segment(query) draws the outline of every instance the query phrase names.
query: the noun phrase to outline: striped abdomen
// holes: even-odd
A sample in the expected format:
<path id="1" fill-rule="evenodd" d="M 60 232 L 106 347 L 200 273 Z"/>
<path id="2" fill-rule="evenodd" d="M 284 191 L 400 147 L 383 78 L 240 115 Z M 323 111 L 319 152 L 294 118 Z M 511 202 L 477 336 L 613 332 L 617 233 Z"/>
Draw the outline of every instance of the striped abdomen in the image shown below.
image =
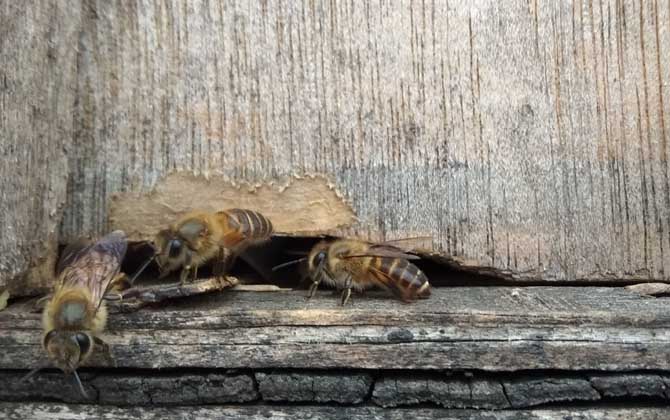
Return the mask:
<path id="1" fill-rule="evenodd" d="M 244 241 L 248 243 L 259 242 L 270 238 L 273 232 L 273 227 L 271 221 L 266 217 L 260 213 L 252 210 L 242 209 L 229 209 L 222 212 L 228 217 L 228 228 L 232 231 L 225 236 L 230 237 L 226 242 L 230 243 L 229 247 Z"/>
<path id="2" fill-rule="evenodd" d="M 398 297 L 405 301 L 411 301 L 420 298 L 427 298 L 431 295 L 430 286 L 427 276 L 415 265 L 404 259 L 399 258 L 381 257 L 374 257 L 371 263 L 376 270 L 372 270 L 377 280 L 381 282 L 383 286 L 389 289 Z"/>

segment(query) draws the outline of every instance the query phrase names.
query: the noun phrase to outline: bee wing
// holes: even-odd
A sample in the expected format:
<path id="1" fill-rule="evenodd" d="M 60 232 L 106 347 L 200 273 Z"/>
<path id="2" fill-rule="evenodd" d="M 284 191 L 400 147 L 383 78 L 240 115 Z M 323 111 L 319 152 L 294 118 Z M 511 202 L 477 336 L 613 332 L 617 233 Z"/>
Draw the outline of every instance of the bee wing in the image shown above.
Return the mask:
<path id="1" fill-rule="evenodd" d="M 193 218 L 182 223 L 177 232 L 181 237 L 187 241 L 192 243 L 196 241 L 199 237 L 203 235 L 203 232 L 206 232 L 207 228 L 206 224 L 202 221 L 197 219 L 198 218 Z"/>
<path id="2" fill-rule="evenodd" d="M 230 209 L 217 212 L 217 215 L 224 216 L 226 217 L 226 222 L 228 226 L 228 230 L 223 237 L 223 243 L 225 247 L 229 248 L 233 248 L 248 238 L 242 230 L 242 226 L 236 218 L 229 210 L 235 210 L 236 209 Z"/>
<path id="3" fill-rule="evenodd" d="M 83 250 L 91 245 L 92 241 L 88 238 L 83 237 L 78 239 L 74 242 L 70 244 L 68 244 L 62 252 L 57 264 L 56 271 L 56 275 L 59 275 L 64 269 L 66 267 L 74 262 L 77 258 L 81 256 Z"/>
<path id="4" fill-rule="evenodd" d="M 384 289 L 388 290 L 396 296 L 402 300 L 406 302 L 412 300 L 410 290 L 406 288 L 402 288 L 399 283 L 393 279 L 387 274 L 373 267 L 369 267 L 369 270 L 376 284 Z"/>
<path id="5" fill-rule="evenodd" d="M 391 246 L 402 249 L 406 252 L 422 249 L 429 250 L 433 250 L 433 237 L 429 235 L 424 236 L 419 236 L 400 238 L 383 242 L 382 245 L 386 245 Z"/>
<path id="6" fill-rule="evenodd" d="M 357 254 L 344 255 L 339 258 L 345 259 L 367 257 L 380 257 L 399 258 L 409 260 L 416 260 L 421 258 L 416 255 L 406 253 L 401 249 L 388 245 L 380 244 L 376 244 L 370 246 L 365 252 Z"/>
<path id="7" fill-rule="evenodd" d="M 83 247 L 62 259 L 63 266 L 61 270 L 59 287 L 84 287 L 89 290 L 94 304 L 99 305 L 111 282 L 118 273 L 127 248 L 127 240 L 124 231 L 117 230 L 109 234 L 92 244 Z"/>

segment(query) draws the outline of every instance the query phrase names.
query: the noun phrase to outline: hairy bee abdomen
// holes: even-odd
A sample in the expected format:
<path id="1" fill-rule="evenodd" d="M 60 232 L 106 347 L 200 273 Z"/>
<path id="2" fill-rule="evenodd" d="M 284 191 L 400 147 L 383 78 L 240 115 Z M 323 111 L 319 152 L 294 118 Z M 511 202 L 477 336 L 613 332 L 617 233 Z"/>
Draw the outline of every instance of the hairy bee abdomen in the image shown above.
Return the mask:
<path id="1" fill-rule="evenodd" d="M 379 271 L 384 273 L 396 284 L 390 285 L 392 290 L 399 292 L 400 297 L 406 300 L 413 300 L 417 298 L 428 298 L 431 294 L 429 281 L 427 277 L 418 267 L 407 260 L 399 258 L 380 257 L 376 257 L 373 263 Z"/>
<path id="2" fill-rule="evenodd" d="M 239 233 L 245 238 L 255 240 L 261 240 L 268 239 L 273 232 L 273 227 L 271 221 L 266 217 L 260 213 L 252 210 L 240 209 L 225 210 L 240 224 Z"/>

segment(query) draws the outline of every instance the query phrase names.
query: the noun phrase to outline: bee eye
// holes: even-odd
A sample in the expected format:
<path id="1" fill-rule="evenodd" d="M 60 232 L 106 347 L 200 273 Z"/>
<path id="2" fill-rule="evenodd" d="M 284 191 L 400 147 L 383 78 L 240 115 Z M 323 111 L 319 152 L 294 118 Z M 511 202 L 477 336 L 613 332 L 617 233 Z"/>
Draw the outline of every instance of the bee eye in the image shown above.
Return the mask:
<path id="1" fill-rule="evenodd" d="M 168 247 L 169 256 L 173 258 L 178 256 L 181 251 L 182 247 L 182 243 L 179 239 L 174 239 L 169 242 Z"/>
<path id="2" fill-rule="evenodd" d="M 317 264 L 321 264 L 326 258 L 326 253 L 323 251 L 322 251 L 317 254 L 316 259 Z"/>
<path id="3" fill-rule="evenodd" d="M 82 355 L 87 353 L 90 348 L 91 344 L 91 342 L 89 336 L 83 333 L 76 333 L 74 337 L 80 349 L 80 352 Z"/>

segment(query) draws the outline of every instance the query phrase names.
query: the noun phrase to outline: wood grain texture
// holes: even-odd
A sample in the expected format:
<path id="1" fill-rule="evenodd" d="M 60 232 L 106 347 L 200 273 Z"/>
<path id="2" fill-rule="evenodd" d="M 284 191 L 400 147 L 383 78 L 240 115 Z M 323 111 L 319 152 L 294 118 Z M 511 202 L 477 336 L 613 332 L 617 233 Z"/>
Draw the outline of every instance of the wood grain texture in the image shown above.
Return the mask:
<path id="1" fill-rule="evenodd" d="M 48 283 L 54 268 L 58 233 L 68 186 L 68 160 L 66 154 L 71 151 L 70 143 L 75 134 L 72 105 L 76 102 L 78 70 L 76 49 L 81 31 L 80 10 L 57 1 L 27 2 L 0 1 L 0 157 L 0 226 L 3 230 L 0 245 L 0 289 L 8 287 L 13 295 L 29 292 Z"/>
<path id="2" fill-rule="evenodd" d="M 538 287 L 521 289 L 469 287 L 437 290 L 429 300 L 407 305 L 374 293 L 366 297 L 355 297 L 353 305 L 341 308 L 336 297 L 323 292 L 307 303 L 303 293 L 224 292 L 124 314 L 119 306 L 112 312 L 104 337 L 109 344 L 118 368 L 233 368 L 256 369 L 286 368 L 299 369 L 442 369 L 505 372 L 534 369 L 617 371 L 644 370 L 670 370 L 670 317 L 665 299 L 648 299 L 623 289 L 601 288 Z M 40 340 L 39 315 L 30 313 L 21 305 L 12 305 L 0 314 L 0 369 L 29 369 L 45 362 Z M 108 366 L 104 358 L 94 357 L 88 366 Z"/>
<path id="3" fill-rule="evenodd" d="M 326 2 L 254 2 L 239 1 L 115 2 L 84 0 L 66 5 L 55 2 L 2 2 L 4 48 L 0 60 L 4 152 L 13 158 L 2 163 L 3 176 L 30 188 L 3 187 L 3 196 L 12 198 L 4 225 L 15 230 L 3 244 L 2 265 L 18 273 L 25 271 L 28 239 L 46 240 L 52 224 L 42 218 L 65 200 L 65 213 L 60 232 L 64 241 L 85 233 L 101 234 L 108 229 L 110 196 L 123 192 L 148 193 L 169 173 L 181 171 L 196 175 L 219 175 L 234 182 L 269 183 L 297 174 L 321 174 L 332 180 L 361 221 L 348 232 L 380 239 L 415 234 L 434 234 L 436 250 L 522 279 L 567 280 L 670 279 L 670 194 L 667 145 L 670 134 L 670 33 L 670 7 L 667 0 L 554 1 L 543 4 L 521 0 L 434 1 Z"/>
<path id="4" fill-rule="evenodd" d="M 255 378 L 258 385 L 258 391 L 263 401 L 305 402 L 318 403 L 334 403 L 350 405 L 357 404 L 367 400 L 374 383 L 371 374 L 314 373 L 316 372 L 266 373 L 255 373 Z"/>
<path id="5" fill-rule="evenodd" d="M 629 404 L 668 404 L 670 376 L 657 373 L 603 373 L 529 372 L 506 374 L 461 373 L 452 371 L 412 372 L 388 370 L 380 371 L 369 370 L 341 371 L 274 369 L 270 372 L 242 370 L 223 372 L 212 369 L 150 370 L 134 371 L 104 370 L 80 372 L 81 379 L 88 396 L 83 396 L 72 378 L 59 372 L 42 372 L 27 381 L 20 381 L 24 374 L 20 371 L 0 371 L 0 402 L 52 402 L 133 406 L 195 406 L 205 404 L 277 404 L 309 403 L 314 405 L 337 404 L 342 406 L 363 405 L 377 405 L 385 408 L 427 406 L 464 409 L 520 409 L 551 404 L 581 403 L 583 407 L 608 406 L 625 401 Z"/>
<path id="6" fill-rule="evenodd" d="M 406 419 L 408 414 L 406 409 L 386 409 L 366 407 L 356 408 L 303 406 L 299 407 L 273 406 L 255 406 L 243 407 L 225 406 L 157 408 L 120 408 L 111 406 L 71 405 L 42 403 L 38 404 L 0 403 L 0 411 L 9 420 L 42 420 L 46 419 L 63 420 L 74 420 L 90 418 L 97 418 L 102 420 L 123 419 L 133 420 L 139 418 L 150 420 L 162 420 L 168 418 L 203 420 L 215 418 L 260 420 L 277 419 L 311 419 L 315 418 L 333 420 L 383 419 L 398 420 Z M 411 411 L 412 418 L 419 420 L 437 419 L 453 420 L 562 420 L 570 418 L 584 420 L 659 420 L 667 418 L 667 408 L 597 408 L 591 409 L 573 408 L 571 409 L 555 409 L 504 411 L 447 410 L 441 409 L 416 409 Z"/>
<path id="7" fill-rule="evenodd" d="M 579 375 L 560 373 L 542 372 L 538 375 L 532 376 L 523 373 L 500 378 L 496 376 L 483 377 L 476 375 L 470 378 L 418 374 L 414 373 L 407 375 L 389 374 L 377 379 L 375 383 L 372 398 L 375 404 L 385 407 L 393 407 L 432 403 L 447 408 L 468 408 L 491 409 L 527 408 L 543 404 L 567 404 L 578 402 L 585 404 L 606 404 L 624 400 L 630 403 L 634 401 L 648 401 L 666 402 L 669 396 L 667 390 L 670 377 L 657 374 L 616 374 L 592 373 Z"/>
<path id="8" fill-rule="evenodd" d="M 0 402 L 32 402 L 46 401 L 72 403 L 96 403 L 104 405 L 133 406 L 198 405 L 208 404 L 243 403 L 257 400 L 259 395 L 252 376 L 247 374 L 194 373 L 188 374 L 176 374 L 172 372 L 145 371 L 141 374 L 125 374 L 117 372 L 92 374 L 85 373 L 80 376 L 88 397 L 83 396 L 71 377 L 66 376 L 59 372 L 43 372 L 29 381 L 21 381 L 21 375 L 3 372 L 0 376 L 4 385 L 0 390 Z"/>

